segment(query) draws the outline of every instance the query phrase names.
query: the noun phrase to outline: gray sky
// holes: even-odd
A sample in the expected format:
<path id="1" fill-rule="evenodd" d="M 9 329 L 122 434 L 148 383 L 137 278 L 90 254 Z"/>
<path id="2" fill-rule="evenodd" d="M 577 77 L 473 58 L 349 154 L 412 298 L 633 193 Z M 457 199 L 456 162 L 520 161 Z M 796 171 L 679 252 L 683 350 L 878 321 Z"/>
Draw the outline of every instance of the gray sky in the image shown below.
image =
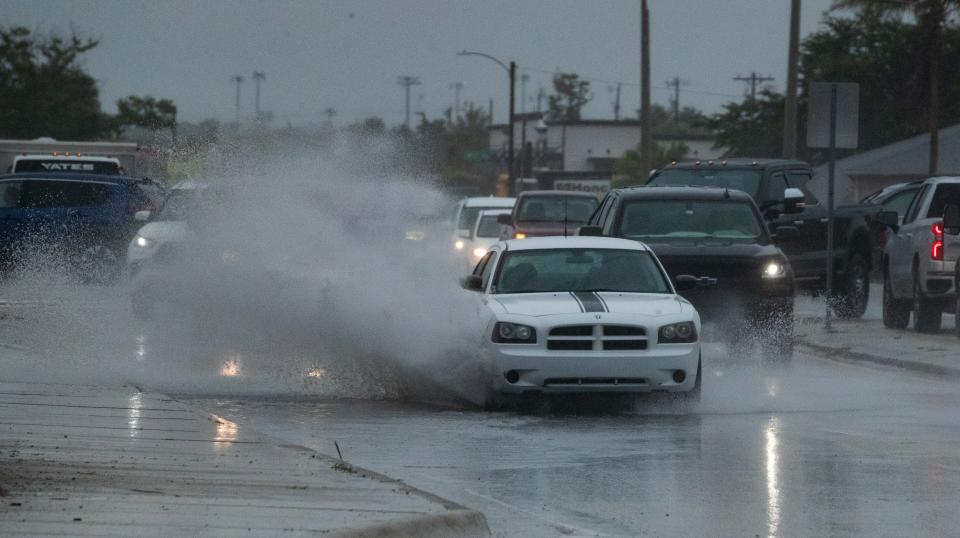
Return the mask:
<path id="1" fill-rule="evenodd" d="M 423 84 L 412 89 L 412 108 L 434 118 L 454 102 L 453 82 L 463 82 L 462 100 L 485 106 L 493 97 L 497 122 L 506 118 L 507 78 L 502 69 L 482 58 L 454 55 L 465 48 L 485 52 L 506 61 L 513 59 L 528 76 L 527 99 L 532 100 L 541 86 L 550 91 L 550 70 L 572 71 L 590 79 L 593 98 L 584 115 L 603 119 L 613 116 L 611 85 L 622 80 L 621 111 L 632 116 L 639 103 L 639 0 L 359 0 L 353 1 L 99 0 L 0 0 L 0 20 L 2 25 L 23 25 L 43 33 L 72 31 L 101 39 L 101 45 L 87 55 L 86 68 L 100 81 L 103 106 L 112 111 L 116 98 L 133 94 L 174 99 L 182 120 L 233 119 L 235 90 L 229 78 L 237 72 L 248 79 L 242 87 L 242 115 L 253 117 L 253 70 L 265 71 L 261 107 L 274 112 L 275 124 L 321 122 L 325 107 L 337 109 L 336 123 L 347 123 L 366 116 L 382 116 L 390 125 L 403 122 L 404 102 L 398 75 L 418 75 Z M 670 95 L 664 83 L 676 74 L 689 83 L 681 92 L 681 103 L 712 112 L 743 94 L 745 85 L 731 78 L 754 71 L 777 78 L 772 84 L 781 91 L 785 82 L 789 0 L 651 0 L 653 102 L 667 104 Z M 832 0 L 803 0 L 802 35 L 816 30 Z"/>

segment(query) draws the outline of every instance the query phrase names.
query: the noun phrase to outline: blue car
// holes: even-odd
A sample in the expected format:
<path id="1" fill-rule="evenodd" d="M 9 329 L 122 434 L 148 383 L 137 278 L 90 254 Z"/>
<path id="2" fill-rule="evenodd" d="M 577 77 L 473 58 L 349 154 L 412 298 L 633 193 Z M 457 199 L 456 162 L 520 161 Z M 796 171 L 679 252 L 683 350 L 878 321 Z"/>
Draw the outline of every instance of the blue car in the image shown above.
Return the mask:
<path id="1" fill-rule="evenodd" d="M 65 271 L 85 283 L 107 283 L 115 281 L 119 276 L 128 243 L 144 221 L 148 220 L 162 198 L 164 190 L 157 184 L 145 179 L 113 175 L 62 173 L 20 173 L 0 176 L 0 272 L 6 275 L 21 269 Z"/>

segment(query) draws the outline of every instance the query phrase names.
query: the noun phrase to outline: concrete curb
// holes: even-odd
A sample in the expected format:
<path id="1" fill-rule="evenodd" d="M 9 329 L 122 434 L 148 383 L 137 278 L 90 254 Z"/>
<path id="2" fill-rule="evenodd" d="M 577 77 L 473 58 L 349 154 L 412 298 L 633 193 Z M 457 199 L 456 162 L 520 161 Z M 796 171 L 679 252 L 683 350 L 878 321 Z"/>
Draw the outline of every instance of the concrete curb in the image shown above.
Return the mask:
<path id="1" fill-rule="evenodd" d="M 362 478 L 373 480 L 392 485 L 400 491 L 421 497 L 438 504 L 448 511 L 444 513 L 420 515 L 372 525 L 339 529 L 327 535 L 343 538 L 370 538 L 404 536 L 433 538 L 479 538 L 491 536 L 484 514 L 410 485 L 400 480 L 363 468 L 305 446 L 288 443 L 253 429 L 260 436 L 274 442 L 278 447 L 306 453 L 314 456 L 331 467 L 339 463 L 348 465 L 352 472 Z M 184 402 L 179 399 L 163 395 L 210 421 L 221 422 L 222 418 L 205 410 Z M 133 385 L 139 392 L 144 392 L 141 388 Z"/>
<path id="2" fill-rule="evenodd" d="M 440 538 L 468 538 L 489 536 L 490 532 L 483 514 L 477 511 L 465 510 L 454 510 L 443 514 L 418 516 L 366 527 L 338 530 L 327 535 L 332 538 L 373 538 L 396 537 Z"/>
<path id="3" fill-rule="evenodd" d="M 825 357 L 839 361 L 869 363 L 902 369 L 950 381 L 960 382 L 960 369 L 916 361 L 886 357 L 854 351 L 847 347 L 833 347 L 810 343 L 802 340 L 795 343 L 799 346 L 805 347 Z"/>

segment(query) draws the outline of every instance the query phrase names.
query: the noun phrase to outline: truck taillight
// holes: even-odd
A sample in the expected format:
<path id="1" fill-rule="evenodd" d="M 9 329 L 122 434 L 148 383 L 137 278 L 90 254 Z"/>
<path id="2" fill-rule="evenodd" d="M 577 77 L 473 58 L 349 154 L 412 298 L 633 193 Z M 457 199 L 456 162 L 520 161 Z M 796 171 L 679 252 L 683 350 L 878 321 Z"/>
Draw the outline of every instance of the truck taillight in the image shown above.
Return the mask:
<path id="1" fill-rule="evenodd" d="M 944 228 L 942 222 L 937 222 L 932 225 L 931 229 L 934 237 L 934 240 L 931 245 L 930 250 L 931 259 L 937 261 L 943 261 L 943 236 Z"/>

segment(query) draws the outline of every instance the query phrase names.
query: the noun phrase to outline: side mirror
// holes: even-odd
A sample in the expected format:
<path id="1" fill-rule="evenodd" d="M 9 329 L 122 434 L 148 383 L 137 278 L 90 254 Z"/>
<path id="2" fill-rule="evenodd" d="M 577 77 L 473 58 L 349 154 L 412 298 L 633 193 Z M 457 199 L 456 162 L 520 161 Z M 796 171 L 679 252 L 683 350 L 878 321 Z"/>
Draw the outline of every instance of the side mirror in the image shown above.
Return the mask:
<path id="1" fill-rule="evenodd" d="M 674 282 L 675 288 L 678 292 L 683 291 L 687 291 L 696 288 L 698 284 L 698 279 L 691 275 L 683 274 L 675 277 Z"/>
<path id="2" fill-rule="evenodd" d="M 796 240 L 799 236 L 799 229 L 795 226 L 791 226 L 780 226 L 775 229 L 774 238 L 774 242 L 787 242 Z"/>
<path id="3" fill-rule="evenodd" d="M 483 291 L 483 285 L 482 278 L 477 275 L 468 275 L 461 280 L 461 284 L 463 288 L 472 291 Z"/>
<path id="4" fill-rule="evenodd" d="M 952 235 L 960 233 L 960 206 L 951 204 L 946 206 L 944 210 L 943 221 L 945 232 Z"/>
<path id="5" fill-rule="evenodd" d="M 134 220 L 138 222 L 146 222 L 150 220 L 151 215 L 151 211 L 147 210 L 142 210 L 134 213 Z"/>
<path id="6" fill-rule="evenodd" d="M 497 223 L 501 225 L 512 225 L 512 215 L 507 213 L 497 215 Z"/>
<path id="7" fill-rule="evenodd" d="M 783 214 L 793 214 L 802 212 L 805 207 L 805 200 L 803 192 L 797 188 L 786 188 L 784 191 Z"/>
<path id="8" fill-rule="evenodd" d="M 587 225 L 579 228 L 577 234 L 577 235 L 582 236 L 602 236 L 602 229 L 600 226 L 592 225 Z"/>
<path id="9" fill-rule="evenodd" d="M 893 229 L 893 230 L 897 230 L 899 226 L 899 218 L 897 212 L 893 211 L 884 210 L 877 213 L 876 218 L 876 222 L 883 225 L 887 226 Z"/>

